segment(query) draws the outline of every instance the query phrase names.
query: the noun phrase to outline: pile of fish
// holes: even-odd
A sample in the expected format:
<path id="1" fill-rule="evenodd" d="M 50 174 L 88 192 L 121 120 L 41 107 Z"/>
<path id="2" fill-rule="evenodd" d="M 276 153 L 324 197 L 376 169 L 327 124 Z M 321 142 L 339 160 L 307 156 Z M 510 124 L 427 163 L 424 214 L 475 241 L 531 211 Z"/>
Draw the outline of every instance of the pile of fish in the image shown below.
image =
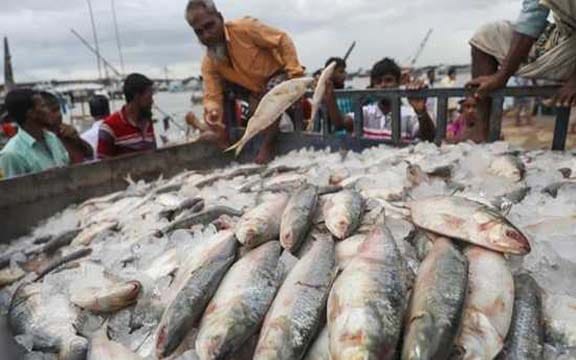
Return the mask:
<path id="1" fill-rule="evenodd" d="M 408 359 L 576 359 L 576 158 L 571 153 L 517 152 L 504 143 L 485 145 L 462 144 L 439 147 L 426 143 L 399 149 L 383 146 L 360 153 L 300 150 L 279 158 L 267 166 L 237 164 L 212 172 L 187 171 L 175 177 L 148 183 L 130 181 L 127 190 L 74 205 L 40 225 L 29 235 L 0 248 L 0 307 L 27 359 Z"/>

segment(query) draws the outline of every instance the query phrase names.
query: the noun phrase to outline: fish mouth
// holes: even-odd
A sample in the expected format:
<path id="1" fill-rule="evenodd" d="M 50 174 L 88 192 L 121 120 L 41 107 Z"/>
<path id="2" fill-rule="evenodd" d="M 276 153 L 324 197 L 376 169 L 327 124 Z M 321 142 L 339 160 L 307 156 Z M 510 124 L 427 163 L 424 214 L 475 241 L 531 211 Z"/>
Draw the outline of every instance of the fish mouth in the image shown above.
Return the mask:
<path id="1" fill-rule="evenodd" d="M 126 284 L 130 289 L 128 291 L 127 296 L 131 299 L 135 299 L 140 293 L 142 288 L 142 284 L 138 281 L 131 281 Z"/>
<path id="2" fill-rule="evenodd" d="M 531 251 L 531 246 L 527 237 L 520 232 L 521 231 L 511 230 L 507 230 L 506 233 L 506 237 L 513 240 L 513 241 L 516 246 L 515 246 L 520 255 L 526 255 L 530 253 Z"/>

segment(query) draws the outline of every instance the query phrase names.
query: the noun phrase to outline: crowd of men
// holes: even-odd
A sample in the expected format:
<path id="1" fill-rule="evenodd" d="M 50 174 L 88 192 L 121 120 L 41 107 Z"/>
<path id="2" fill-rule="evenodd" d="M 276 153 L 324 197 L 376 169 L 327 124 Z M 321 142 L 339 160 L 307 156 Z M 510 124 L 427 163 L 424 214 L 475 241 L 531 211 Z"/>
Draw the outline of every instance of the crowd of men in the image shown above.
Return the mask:
<path id="1" fill-rule="evenodd" d="M 525 0 L 517 23 L 499 22 L 485 25 L 472 37 L 472 79 L 467 86 L 476 88 L 475 95 L 461 100 L 450 100 L 449 108 L 448 142 L 470 141 L 483 142 L 488 139 L 488 122 L 491 106 L 489 93 L 506 86 L 511 77 L 518 75 L 526 78 L 552 80 L 563 84 L 555 100 L 560 106 L 576 106 L 576 6 L 572 0 Z M 81 136 L 71 126 L 63 124 L 58 101 L 53 95 L 25 89 L 15 90 L 7 95 L 5 105 L 10 117 L 19 126 L 13 137 L 0 153 L 0 178 L 19 176 L 57 167 L 155 149 L 156 145 L 152 119 L 153 83 L 143 75 L 131 74 L 125 79 L 124 92 L 126 105 L 119 111 L 111 115 L 106 98 L 91 99 L 91 110 L 96 122 L 90 130 Z M 264 95 L 283 81 L 304 76 L 305 68 L 299 61 L 295 45 L 287 33 L 249 17 L 227 22 L 212 0 L 189 0 L 186 10 L 186 20 L 206 50 L 202 65 L 202 75 L 204 83 L 204 115 L 199 118 L 190 113 L 185 120 L 201 132 L 201 140 L 211 142 L 224 149 L 231 144 L 225 113 L 224 101 L 232 94 L 239 104 L 247 104 L 237 117 L 249 118 Z M 351 99 L 339 95 L 334 91 L 346 88 L 346 60 L 332 57 L 325 64 L 337 63 L 333 75 L 327 82 L 321 113 L 329 127 L 328 131 L 343 134 L 355 132 L 355 114 Z M 456 69 L 451 69 L 446 78 L 436 85 L 435 72 L 429 72 L 427 81 L 411 78 L 392 58 L 385 58 L 373 65 L 370 75 L 370 89 L 388 89 L 404 87 L 410 91 L 436 86 L 455 87 Z M 434 103 L 425 98 L 410 98 L 401 104 L 401 138 L 403 142 L 431 141 L 435 138 Z M 389 139 L 392 135 L 392 105 L 385 99 L 374 99 L 362 105 L 364 137 L 377 140 Z M 255 162 L 265 163 L 273 159 L 280 120 L 254 140 L 260 142 Z M 304 106 L 304 114 L 308 113 L 309 103 L 305 98 L 286 112 L 293 117 L 298 106 Z M 548 23 L 550 13 L 554 14 L 555 22 Z M 311 124 L 317 131 L 320 124 Z"/>

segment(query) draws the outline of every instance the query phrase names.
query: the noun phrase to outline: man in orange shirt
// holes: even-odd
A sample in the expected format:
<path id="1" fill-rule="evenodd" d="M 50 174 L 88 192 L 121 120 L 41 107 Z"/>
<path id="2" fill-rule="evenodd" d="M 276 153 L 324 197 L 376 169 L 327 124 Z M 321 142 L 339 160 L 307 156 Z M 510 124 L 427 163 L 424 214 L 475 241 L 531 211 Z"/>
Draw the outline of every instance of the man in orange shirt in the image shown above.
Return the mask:
<path id="1" fill-rule="evenodd" d="M 294 44 L 286 33 L 266 25 L 253 18 L 246 18 L 226 22 L 211 0 L 189 0 L 186 12 L 186 18 L 201 43 L 207 47 L 207 52 L 203 60 L 202 73 L 204 84 L 204 122 L 211 129 L 204 138 L 216 139 L 216 143 L 223 147 L 229 143 L 223 118 L 223 104 L 225 87 L 239 87 L 249 94 L 252 112 L 264 94 L 283 81 L 303 76 L 305 68 L 300 64 Z M 265 138 L 255 162 L 262 163 L 270 161 L 273 155 L 274 147 L 273 141 L 278 129 L 277 124 L 266 132 Z"/>

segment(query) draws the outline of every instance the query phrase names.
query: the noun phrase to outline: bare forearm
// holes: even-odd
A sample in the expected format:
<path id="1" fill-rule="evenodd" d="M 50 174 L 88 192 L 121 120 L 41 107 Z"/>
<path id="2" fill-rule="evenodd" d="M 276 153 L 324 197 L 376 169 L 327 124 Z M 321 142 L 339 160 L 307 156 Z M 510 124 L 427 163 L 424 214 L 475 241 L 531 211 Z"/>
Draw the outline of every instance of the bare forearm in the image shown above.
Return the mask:
<path id="1" fill-rule="evenodd" d="M 517 72 L 521 65 L 528 57 L 533 46 L 537 39 L 530 36 L 515 32 L 513 36 L 511 47 L 498 72 L 500 76 L 507 80 L 513 76 Z"/>
<path id="2" fill-rule="evenodd" d="M 436 131 L 434 123 L 431 117 L 427 111 L 426 111 L 418 116 L 419 128 L 419 138 L 424 141 L 428 141 L 430 142 L 434 141 L 435 137 L 435 131 Z"/>
<path id="3" fill-rule="evenodd" d="M 349 118 L 347 116 L 343 116 L 340 111 L 334 98 L 329 101 L 326 101 L 326 105 L 328 112 L 329 117 L 331 121 L 335 128 L 339 130 L 344 129 L 347 131 L 353 131 L 353 121 Z"/>

